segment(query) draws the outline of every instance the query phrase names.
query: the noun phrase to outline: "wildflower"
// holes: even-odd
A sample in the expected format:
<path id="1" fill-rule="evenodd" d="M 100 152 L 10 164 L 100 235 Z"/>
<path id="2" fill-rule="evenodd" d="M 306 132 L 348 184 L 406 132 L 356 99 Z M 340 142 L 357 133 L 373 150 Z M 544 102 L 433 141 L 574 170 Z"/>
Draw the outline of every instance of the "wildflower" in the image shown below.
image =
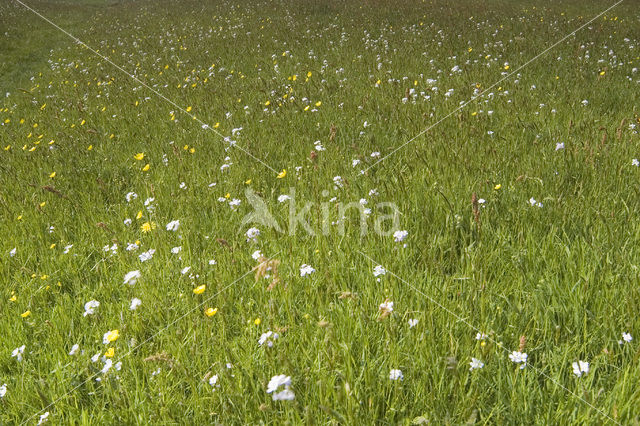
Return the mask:
<path id="1" fill-rule="evenodd" d="M 632 341 L 633 339 L 630 333 L 623 332 L 622 335 L 622 337 L 623 341 L 628 343 Z"/>
<path id="2" fill-rule="evenodd" d="M 10 257 L 14 257 L 17 252 L 17 248 L 14 248 L 9 252 L 10 256 Z"/>
<path id="3" fill-rule="evenodd" d="M 142 302 L 141 300 L 137 298 L 133 298 L 131 301 L 130 308 L 131 311 L 135 310 L 140 306 Z"/>
<path id="4" fill-rule="evenodd" d="M 498 184 L 494 186 L 494 190 L 500 190 L 502 186 L 500 185 L 502 184 Z"/>
<path id="5" fill-rule="evenodd" d="M 128 192 L 125 197 L 127 201 L 127 202 L 131 202 L 133 200 L 138 198 L 138 195 L 134 192 Z"/>
<path id="6" fill-rule="evenodd" d="M 218 381 L 218 375 L 213 375 L 213 376 L 209 378 L 209 384 L 213 387 L 215 387 Z"/>
<path id="7" fill-rule="evenodd" d="M 582 375 L 586 375 L 589 371 L 589 363 L 585 361 L 579 361 L 577 362 L 573 362 L 572 364 L 573 372 L 577 377 L 581 377 Z"/>
<path id="8" fill-rule="evenodd" d="M 66 245 L 64 248 L 63 252 L 64 254 L 68 254 L 72 247 L 73 247 L 72 243 L 71 245 Z"/>
<path id="9" fill-rule="evenodd" d="M 182 249 L 182 247 L 180 246 L 176 246 L 178 247 L 173 247 L 171 250 L 172 253 L 175 254 L 179 254 Z"/>
<path id="10" fill-rule="evenodd" d="M 632 165 L 637 167 L 640 166 L 640 162 L 639 160 L 634 158 L 632 161 Z"/>
<path id="11" fill-rule="evenodd" d="M 49 416 L 50 413 L 48 411 L 46 412 L 40 416 L 39 420 L 38 425 L 44 424 L 47 420 Z"/>
<path id="12" fill-rule="evenodd" d="M 383 319 L 390 315 L 393 311 L 393 308 L 394 302 L 389 300 L 390 299 L 386 299 L 383 303 L 379 305 L 379 312 L 380 314 L 379 319 Z"/>
<path id="13" fill-rule="evenodd" d="M 408 322 L 410 328 L 412 328 L 414 327 L 418 324 L 419 320 L 417 319 L 409 319 Z"/>
<path id="14" fill-rule="evenodd" d="M 472 358 L 471 362 L 469 363 L 470 365 L 470 369 L 468 370 L 472 371 L 475 369 L 480 369 L 484 367 L 484 363 L 480 360 L 475 358 Z"/>
<path id="15" fill-rule="evenodd" d="M 391 371 L 390 369 L 389 379 L 393 381 L 397 381 L 398 380 L 402 381 L 404 376 L 403 375 L 402 371 L 398 369 L 392 369 Z"/>
<path id="16" fill-rule="evenodd" d="M 251 241 L 253 242 L 257 242 L 257 238 L 260 234 L 260 230 L 258 228 L 252 227 L 246 231 L 247 241 L 247 242 Z"/>
<path id="17" fill-rule="evenodd" d="M 112 358 L 115 354 L 115 350 L 112 346 L 111 348 L 110 346 L 104 355 L 107 358 Z"/>
<path id="18" fill-rule="evenodd" d="M 132 222 L 132 219 L 128 218 L 126 218 L 123 222 L 125 226 L 130 226 Z"/>
<path id="19" fill-rule="evenodd" d="M 103 336 L 103 344 L 108 344 L 116 341 L 119 337 L 119 331 L 116 329 L 106 332 Z"/>
<path id="20" fill-rule="evenodd" d="M 136 284 L 137 280 L 141 277 L 141 274 L 139 270 L 135 270 L 130 272 L 129 272 L 125 275 L 123 284 L 127 284 L 132 285 Z"/>
<path id="21" fill-rule="evenodd" d="M 90 302 L 85 303 L 84 307 L 85 311 L 83 316 L 92 315 L 94 314 L 96 308 L 100 307 L 100 302 L 99 302 L 95 300 L 88 301 Z"/>
<path id="22" fill-rule="evenodd" d="M 254 260 L 259 261 L 260 258 L 263 257 L 261 250 L 257 250 L 253 252 L 252 257 Z"/>
<path id="23" fill-rule="evenodd" d="M 203 294 L 206 289 L 206 285 L 203 284 L 193 289 L 193 293 L 197 295 Z"/>
<path id="24" fill-rule="evenodd" d="M 191 269 L 192 268 L 188 266 L 186 267 L 181 270 L 181 274 L 184 275 L 188 273 Z"/>
<path id="25" fill-rule="evenodd" d="M 217 314 L 218 310 L 217 308 L 212 308 L 210 307 L 205 310 L 205 315 L 209 317 L 212 317 Z"/>
<path id="26" fill-rule="evenodd" d="M 259 326 L 261 323 L 261 319 L 259 318 L 257 318 L 254 320 L 254 324 L 257 326 Z"/>
<path id="27" fill-rule="evenodd" d="M 564 143 L 556 143 L 555 151 L 561 150 L 565 148 L 565 147 Z"/>
<path id="28" fill-rule="evenodd" d="M 22 319 L 23 318 L 26 318 L 30 316 L 32 311 L 28 310 L 21 314 Z"/>
<path id="29" fill-rule="evenodd" d="M 155 249 L 151 249 L 139 255 L 139 258 L 141 262 L 144 262 L 151 259 L 153 256 L 155 252 Z"/>
<path id="30" fill-rule="evenodd" d="M 282 179 L 282 178 L 286 177 L 287 172 L 286 169 L 283 169 L 277 176 L 278 179 Z"/>
<path id="31" fill-rule="evenodd" d="M 113 362 L 111 359 L 107 359 L 104 361 L 105 363 L 101 371 L 102 374 L 106 374 L 111 368 L 113 364 Z"/>
<path id="32" fill-rule="evenodd" d="M 284 194 L 278 197 L 278 202 L 281 203 L 291 199 L 292 198 L 288 195 Z"/>
<path id="33" fill-rule="evenodd" d="M 541 208 L 543 207 L 543 204 L 541 202 L 537 202 L 532 196 L 529 201 L 529 203 L 533 208 L 533 206 Z"/>
<path id="34" fill-rule="evenodd" d="M 141 225 L 141 230 L 143 233 L 147 233 L 156 228 L 156 224 L 153 222 L 146 222 Z"/>
<path id="35" fill-rule="evenodd" d="M 166 225 L 166 230 L 169 231 L 177 231 L 180 225 L 180 221 L 178 220 L 173 220 Z"/>
<path id="36" fill-rule="evenodd" d="M 209 260 L 208 264 L 212 266 L 217 264 L 216 260 L 214 259 L 210 259 L 212 260 Z"/>
<path id="37" fill-rule="evenodd" d="M 478 332 L 476 335 L 475 339 L 478 340 L 485 340 L 488 336 L 486 334 Z"/>
<path id="38" fill-rule="evenodd" d="M 510 360 L 515 363 L 518 364 L 522 364 L 519 369 L 523 369 L 526 367 L 528 355 L 519 351 L 513 351 L 509 356 Z"/>
<path id="39" fill-rule="evenodd" d="M 381 275 L 385 275 L 387 271 L 386 270 L 385 268 L 380 265 L 376 265 L 374 268 L 373 273 L 375 277 L 377 277 Z"/>
<path id="40" fill-rule="evenodd" d="M 312 266 L 305 264 L 304 264 L 300 266 L 300 276 L 303 277 L 307 275 L 309 275 L 315 272 L 316 271 Z"/>
<path id="41" fill-rule="evenodd" d="M 2 384 L 4 385 L 0 386 L 0 399 L 4 398 L 7 392 L 7 386 L 6 384 Z"/>
<path id="42" fill-rule="evenodd" d="M 12 353 L 11 357 L 15 357 L 18 362 L 21 362 L 23 359 L 23 354 L 25 350 L 26 346 L 25 345 L 21 345 L 23 346 L 17 348 L 12 351 Z"/>
<path id="43" fill-rule="evenodd" d="M 393 235 L 395 242 L 400 242 L 404 241 L 407 236 L 408 236 L 408 232 L 405 230 L 397 230 L 399 231 L 395 231 Z"/>
<path id="44" fill-rule="evenodd" d="M 71 356 L 75 355 L 79 350 L 79 346 L 78 344 L 74 344 L 71 349 L 69 353 L 67 353 Z"/>
<path id="45" fill-rule="evenodd" d="M 284 386 L 285 390 L 279 393 L 275 393 L 272 397 L 273 400 L 293 400 L 295 396 L 293 392 L 288 389 L 291 385 L 291 377 L 283 375 L 278 375 L 272 377 L 267 387 L 267 393 L 272 393 L 278 390 L 279 387 Z"/>
<path id="46" fill-rule="evenodd" d="M 268 332 L 262 334 L 259 339 L 259 343 L 260 347 L 266 343 L 267 347 L 272 347 L 274 343 L 274 341 L 278 339 L 279 335 L 276 333 L 271 332 L 273 331 L 266 331 Z"/>
<path id="47" fill-rule="evenodd" d="M 145 155 L 144 153 L 139 153 L 135 155 L 134 156 L 135 160 L 140 161 L 144 159 Z"/>

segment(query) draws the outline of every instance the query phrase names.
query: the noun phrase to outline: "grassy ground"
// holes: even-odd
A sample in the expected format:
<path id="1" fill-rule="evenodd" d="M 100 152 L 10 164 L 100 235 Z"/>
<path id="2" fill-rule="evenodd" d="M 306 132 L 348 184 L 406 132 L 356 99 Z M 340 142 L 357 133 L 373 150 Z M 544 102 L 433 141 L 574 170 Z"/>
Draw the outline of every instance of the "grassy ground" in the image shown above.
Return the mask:
<path id="1" fill-rule="evenodd" d="M 640 238 L 637 156 L 639 152 L 637 92 L 640 88 L 640 12 L 628 1 L 588 23 L 608 6 L 600 2 L 423 1 L 225 2 L 32 1 L 28 4 L 124 70 L 77 43 L 14 0 L 0 4 L 0 122 L 0 282 L 0 387 L 0 424 L 37 423 L 43 414 L 52 424 L 279 423 L 589 424 L 638 422 L 640 365 L 636 339 L 625 343 L 622 333 L 638 334 Z M 253 210 L 249 189 L 259 196 L 281 230 L 242 220 Z M 274 401 L 267 389 L 272 376 L 289 375 L 295 400 Z M 342 211 L 351 202 L 371 209 L 362 233 L 357 207 Z M 586 27 L 528 65 L 528 61 L 586 23 Z M 525 369 L 509 359 L 512 350 L 528 354 Z M 589 361 L 588 372 L 578 378 L 571 365 L 578 361 Z M 279 334 L 271 347 L 258 341 L 268 330 Z M 291 205 L 312 232 L 290 221 Z M 388 217 L 393 210 L 379 203 L 393 203 L 399 214 L 395 226 Z M 130 271 L 141 272 L 134 285 L 123 282 Z M 93 314 L 85 315 L 85 302 L 100 302 Z M 253 225 L 261 230 L 254 242 L 245 234 Z M 406 240 L 395 241 L 392 231 L 407 230 Z M 379 307 L 387 300 L 394 303 L 390 314 Z M 402 379 L 390 380 L 391 370 L 402 370 Z M 25 344 L 21 362 L 11 353 Z M 142 262 L 139 255 L 155 249 L 152 258 Z M 397 148 L 436 123 L 431 129 L 395 152 Z M 257 251 L 279 262 L 251 257 Z M 485 365 L 470 371 L 472 357 Z M 316 271 L 301 277 L 304 263 Z M 377 264 L 388 271 L 375 277 Z M 275 272 L 280 281 L 269 290 Z"/>

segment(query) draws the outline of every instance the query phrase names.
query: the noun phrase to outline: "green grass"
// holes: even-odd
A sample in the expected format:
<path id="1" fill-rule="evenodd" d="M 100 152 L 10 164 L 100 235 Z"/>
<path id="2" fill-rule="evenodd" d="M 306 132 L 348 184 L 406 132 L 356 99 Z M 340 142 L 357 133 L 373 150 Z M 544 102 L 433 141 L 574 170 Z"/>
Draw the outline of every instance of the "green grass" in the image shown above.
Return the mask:
<path id="1" fill-rule="evenodd" d="M 395 1 L 258 2 L 38 1 L 26 3 L 189 113 L 185 113 L 12 0 L 0 4 L 0 67 L 0 281 L 0 382 L 8 390 L 0 402 L 0 424 L 34 423 L 46 411 L 52 424 L 258 424 L 407 424 L 424 420 L 433 423 L 635 424 L 640 420 L 638 341 L 619 344 L 623 331 L 638 337 L 640 242 L 638 168 L 631 164 L 640 154 L 637 96 L 640 85 L 640 14 L 632 2 L 625 2 L 526 67 L 517 68 L 609 7 L 597 1 Z M 243 218 L 253 210 L 244 193 L 248 187 L 260 195 L 284 232 L 261 226 L 257 242 L 248 242 Z M 403 244 L 373 231 L 374 222 L 390 212 L 375 206 L 382 201 L 397 205 L 400 229 L 409 231 Z M 252 252 L 279 259 L 280 284 L 268 292 L 270 277 L 254 281 Z M 296 211 L 313 202 L 306 216 L 315 235 L 289 227 L 289 203 L 276 200 L 294 188 Z M 290 375 L 294 401 L 274 401 L 265 389 L 272 376 Z M 372 211 L 363 236 L 354 207 L 342 219 L 339 206 L 366 198 Z M 90 358 L 113 347 L 121 368 L 102 375 L 103 361 Z M 507 356 L 519 348 L 528 354 L 528 366 L 521 370 Z M 272 347 L 258 346 L 259 337 L 269 329 L 281 334 Z M 576 378 L 570 364 L 581 359 L 591 363 L 588 375 Z M 378 306 L 387 299 L 394 301 L 394 313 L 381 320 Z M 134 286 L 123 284 L 123 276 L 134 269 L 143 275 Z M 393 154 L 395 149 L 452 112 L 446 119 Z M 85 302 L 99 300 L 95 315 L 83 316 Z M 104 332 L 119 329 L 119 340 L 103 345 Z M 235 149 L 222 139 L 241 126 Z M 377 281 L 372 269 L 379 263 L 389 271 Z M 471 357 L 483 360 L 485 368 L 469 371 Z M 315 273 L 301 278 L 301 264 L 313 265 Z M 27 346 L 21 362 L 10 354 L 21 345 Z M 142 263 L 137 256 L 155 248 L 153 259 Z M 391 369 L 402 369 L 402 381 L 389 380 Z M 181 220 L 177 233 L 165 230 L 167 222 Z M 486 200 L 474 215 L 473 195 Z M 128 309 L 134 296 L 143 302 L 135 311 Z M 334 189 L 334 176 L 341 176 L 345 186 Z M 235 197 L 242 202 L 234 211 L 227 202 Z M 145 222 L 157 224 L 149 233 L 140 229 Z M 207 383 L 210 375 L 218 375 L 218 388 Z M 191 291 L 202 283 L 208 286 L 202 295 Z M 138 241 L 140 249 L 129 252 L 126 245 Z M 482 343 L 474 338 L 479 331 L 489 335 Z M 205 308 L 219 309 L 213 317 L 204 315 Z M 416 100 L 401 101 L 414 88 Z M 117 244 L 114 255 L 102 249 Z M 152 196 L 153 211 L 143 204 Z M 530 206 L 531 196 L 544 207 Z M 139 197 L 127 202 L 130 190 Z"/>

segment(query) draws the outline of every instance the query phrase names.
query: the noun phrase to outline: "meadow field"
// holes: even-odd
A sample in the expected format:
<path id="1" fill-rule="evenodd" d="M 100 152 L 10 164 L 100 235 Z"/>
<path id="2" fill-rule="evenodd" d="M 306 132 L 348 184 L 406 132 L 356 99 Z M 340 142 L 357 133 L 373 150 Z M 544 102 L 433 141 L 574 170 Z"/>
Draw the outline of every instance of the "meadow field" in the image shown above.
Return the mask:
<path id="1" fill-rule="evenodd" d="M 0 407 L 1 425 L 38 424 L 634 424 L 640 423 L 640 71 L 640 9 L 637 1 L 427 0 L 255 0 L 5 0 L 0 3 Z"/>

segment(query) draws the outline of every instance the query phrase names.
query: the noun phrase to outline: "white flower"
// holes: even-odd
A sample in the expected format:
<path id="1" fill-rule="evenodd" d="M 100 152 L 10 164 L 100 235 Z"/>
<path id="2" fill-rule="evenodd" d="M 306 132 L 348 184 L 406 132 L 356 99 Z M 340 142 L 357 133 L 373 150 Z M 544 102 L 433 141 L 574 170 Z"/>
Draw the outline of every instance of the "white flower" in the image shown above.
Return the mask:
<path id="1" fill-rule="evenodd" d="M 623 340 L 628 343 L 629 341 L 630 343 L 633 339 L 630 333 L 623 332 L 622 335 Z"/>
<path id="2" fill-rule="evenodd" d="M 585 361 L 579 361 L 577 362 L 573 362 L 572 364 L 573 372 L 577 377 L 581 377 L 582 375 L 586 375 L 589 371 L 589 363 Z"/>
<path id="3" fill-rule="evenodd" d="M 292 198 L 288 195 L 284 194 L 278 197 L 278 202 L 281 203 L 291 199 Z"/>
<path id="4" fill-rule="evenodd" d="M 556 143 L 555 151 L 561 150 L 565 148 L 565 147 L 564 143 Z"/>
<path id="5" fill-rule="evenodd" d="M 177 231 L 180 225 L 180 221 L 178 220 L 173 220 L 166 225 L 166 230 L 169 231 Z"/>
<path id="6" fill-rule="evenodd" d="M 130 308 L 130 310 L 135 310 L 140 306 L 142 302 L 141 300 L 137 298 L 133 298 L 131 301 Z"/>
<path id="7" fill-rule="evenodd" d="M 102 374 L 106 374 L 111 368 L 113 364 L 112 360 L 107 358 L 104 362 L 106 362 L 105 363 L 101 371 Z"/>
<path id="8" fill-rule="evenodd" d="M 409 319 L 408 322 L 410 328 L 412 328 L 414 327 L 418 324 L 419 320 L 417 319 Z"/>
<path id="9" fill-rule="evenodd" d="M 263 256 L 260 250 L 253 251 L 252 258 L 257 261 Z"/>
<path id="10" fill-rule="evenodd" d="M 26 347 L 27 346 L 23 345 L 22 346 L 17 348 L 12 351 L 12 353 L 11 357 L 15 357 L 18 362 L 21 362 L 23 358 L 23 356 L 22 356 Z"/>
<path id="11" fill-rule="evenodd" d="M 127 202 L 131 202 L 133 200 L 138 198 L 138 195 L 134 192 L 130 192 L 126 194 L 126 198 Z"/>
<path id="12" fill-rule="evenodd" d="M 278 393 L 274 393 L 272 397 L 274 401 L 280 400 L 284 400 L 288 401 L 292 400 L 296 397 L 295 396 L 294 392 L 287 388 L 287 389 L 284 390 Z"/>
<path id="13" fill-rule="evenodd" d="M 141 274 L 139 270 L 135 270 L 129 272 L 125 275 L 123 284 L 125 284 L 134 285 L 141 276 Z"/>
<path id="14" fill-rule="evenodd" d="M 353 159 L 355 160 L 352 160 L 352 167 L 355 167 L 361 163 L 361 160 L 357 159 Z"/>
<path id="15" fill-rule="evenodd" d="M 172 253 L 175 254 L 179 254 L 182 249 L 182 247 L 180 246 L 176 246 L 178 247 L 173 247 L 171 250 Z"/>
<path id="16" fill-rule="evenodd" d="M 399 231 L 395 231 L 393 235 L 395 242 L 401 242 L 405 240 L 405 239 L 408 235 L 408 231 L 404 230 L 397 230 Z"/>
<path id="17" fill-rule="evenodd" d="M 470 365 L 470 369 L 468 370 L 472 371 L 475 369 L 480 369 L 484 367 L 484 363 L 480 360 L 475 358 L 472 358 L 471 362 L 469 363 Z"/>
<path id="18" fill-rule="evenodd" d="M 380 265 L 376 265 L 373 270 L 373 273 L 375 277 L 377 277 L 381 275 L 385 275 L 387 271 L 386 270 L 385 268 Z"/>
<path id="19" fill-rule="evenodd" d="M 476 335 L 475 339 L 478 340 L 485 340 L 487 337 L 487 335 L 483 333 L 478 332 Z"/>
<path id="20" fill-rule="evenodd" d="M 94 314 L 96 308 L 100 307 L 100 302 L 99 302 L 95 300 L 88 301 L 90 302 L 85 303 L 84 307 L 85 311 L 83 316 L 92 315 Z"/>
<path id="21" fill-rule="evenodd" d="M 532 196 L 529 201 L 529 203 L 532 207 L 533 206 L 541 208 L 543 207 L 543 204 L 541 202 L 537 202 Z"/>
<path id="22" fill-rule="evenodd" d="M 260 234 L 260 230 L 258 228 L 252 227 L 246 231 L 247 240 L 245 241 L 249 242 L 250 241 L 257 242 L 257 238 Z"/>
<path id="23" fill-rule="evenodd" d="M 393 312 L 393 308 L 394 302 L 389 300 L 384 300 L 386 301 L 379 305 L 379 310 L 384 313 L 388 313 L 389 314 Z"/>
<path id="24" fill-rule="evenodd" d="M 126 218 L 123 223 L 124 223 L 125 226 L 130 226 L 132 222 L 132 219 L 128 218 Z"/>
<path id="25" fill-rule="evenodd" d="M 17 248 L 13 248 L 10 252 L 9 251 L 10 257 L 14 257 L 17 251 Z"/>
<path id="26" fill-rule="evenodd" d="M 66 245 L 64 248 L 63 252 L 64 254 L 68 254 L 72 247 L 73 247 L 72 243 L 71 245 Z"/>
<path id="27" fill-rule="evenodd" d="M 149 249 L 148 251 L 144 252 L 139 255 L 139 258 L 141 262 L 144 262 L 151 259 L 153 256 L 156 250 L 154 249 Z"/>
<path id="28" fill-rule="evenodd" d="M 139 249 L 139 245 L 135 243 L 128 243 L 127 247 L 126 248 L 127 251 L 137 251 L 135 250 Z"/>
<path id="29" fill-rule="evenodd" d="M 584 100 L 581 102 L 583 106 L 584 106 L 588 105 L 589 101 L 585 99 L 586 100 Z"/>
<path id="30" fill-rule="evenodd" d="M 273 331 L 268 331 L 266 332 L 261 335 L 258 343 L 261 346 L 266 343 L 267 347 L 272 347 L 274 343 L 274 341 L 280 336 L 276 333 L 271 332 Z"/>
<path id="31" fill-rule="evenodd" d="M 526 366 L 528 355 L 524 353 L 517 351 L 513 351 L 509 356 L 510 360 L 515 363 L 518 364 L 522 364 L 519 369 L 524 369 Z"/>
<path id="32" fill-rule="evenodd" d="M 181 274 L 184 275 L 188 273 L 191 269 L 192 268 L 188 266 L 186 267 L 181 270 Z"/>
<path id="33" fill-rule="evenodd" d="M 300 266 L 300 276 L 303 277 L 310 274 L 314 273 L 316 271 L 312 266 L 305 264 L 304 264 Z"/>
<path id="34" fill-rule="evenodd" d="M 632 161 L 632 165 L 637 167 L 640 166 L 640 162 L 639 160 L 634 158 Z"/>
<path id="35" fill-rule="evenodd" d="M 210 260 L 209 260 L 208 264 L 213 266 L 214 265 L 218 264 L 217 263 L 216 260 L 212 259 Z"/>
<path id="36" fill-rule="evenodd" d="M 94 363 L 98 361 L 100 357 L 101 353 L 99 353 L 101 352 L 97 353 L 91 357 L 91 361 Z"/>
<path id="37" fill-rule="evenodd" d="M 215 387 L 218 381 L 218 375 L 214 375 L 210 377 L 208 383 L 213 387 Z"/>
<path id="38" fill-rule="evenodd" d="M 46 412 L 40 416 L 39 420 L 38 425 L 44 424 L 47 420 L 49 416 L 50 413 L 48 411 Z"/>
<path id="39" fill-rule="evenodd" d="M 284 386 L 288 388 L 291 384 L 291 380 L 290 376 L 280 375 L 276 375 L 278 376 L 273 376 L 268 384 L 266 393 L 271 393 L 277 390 L 280 386 Z"/>
<path id="40" fill-rule="evenodd" d="M 79 350 L 79 346 L 78 344 L 74 344 L 71 349 L 69 353 L 67 353 L 71 356 L 75 355 Z"/>
<path id="41" fill-rule="evenodd" d="M 230 201 L 229 202 L 229 206 L 234 210 L 241 204 L 241 200 L 235 198 Z"/>
<path id="42" fill-rule="evenodd" d="M 389 379 L 393 381 L 400 380 L 400 381 L 403 380 L 403 374 L 401 370 L 397 369 L 392 369 L 391 371 L 390 369 Z"/>
<path id="43" fill-rule="evenodd" d="M 0 399 L 2 399 L 6 394 L 7 390 L 7 386 L 6 384 L 2 384 L 4 385 L 0 386 Z"/>

